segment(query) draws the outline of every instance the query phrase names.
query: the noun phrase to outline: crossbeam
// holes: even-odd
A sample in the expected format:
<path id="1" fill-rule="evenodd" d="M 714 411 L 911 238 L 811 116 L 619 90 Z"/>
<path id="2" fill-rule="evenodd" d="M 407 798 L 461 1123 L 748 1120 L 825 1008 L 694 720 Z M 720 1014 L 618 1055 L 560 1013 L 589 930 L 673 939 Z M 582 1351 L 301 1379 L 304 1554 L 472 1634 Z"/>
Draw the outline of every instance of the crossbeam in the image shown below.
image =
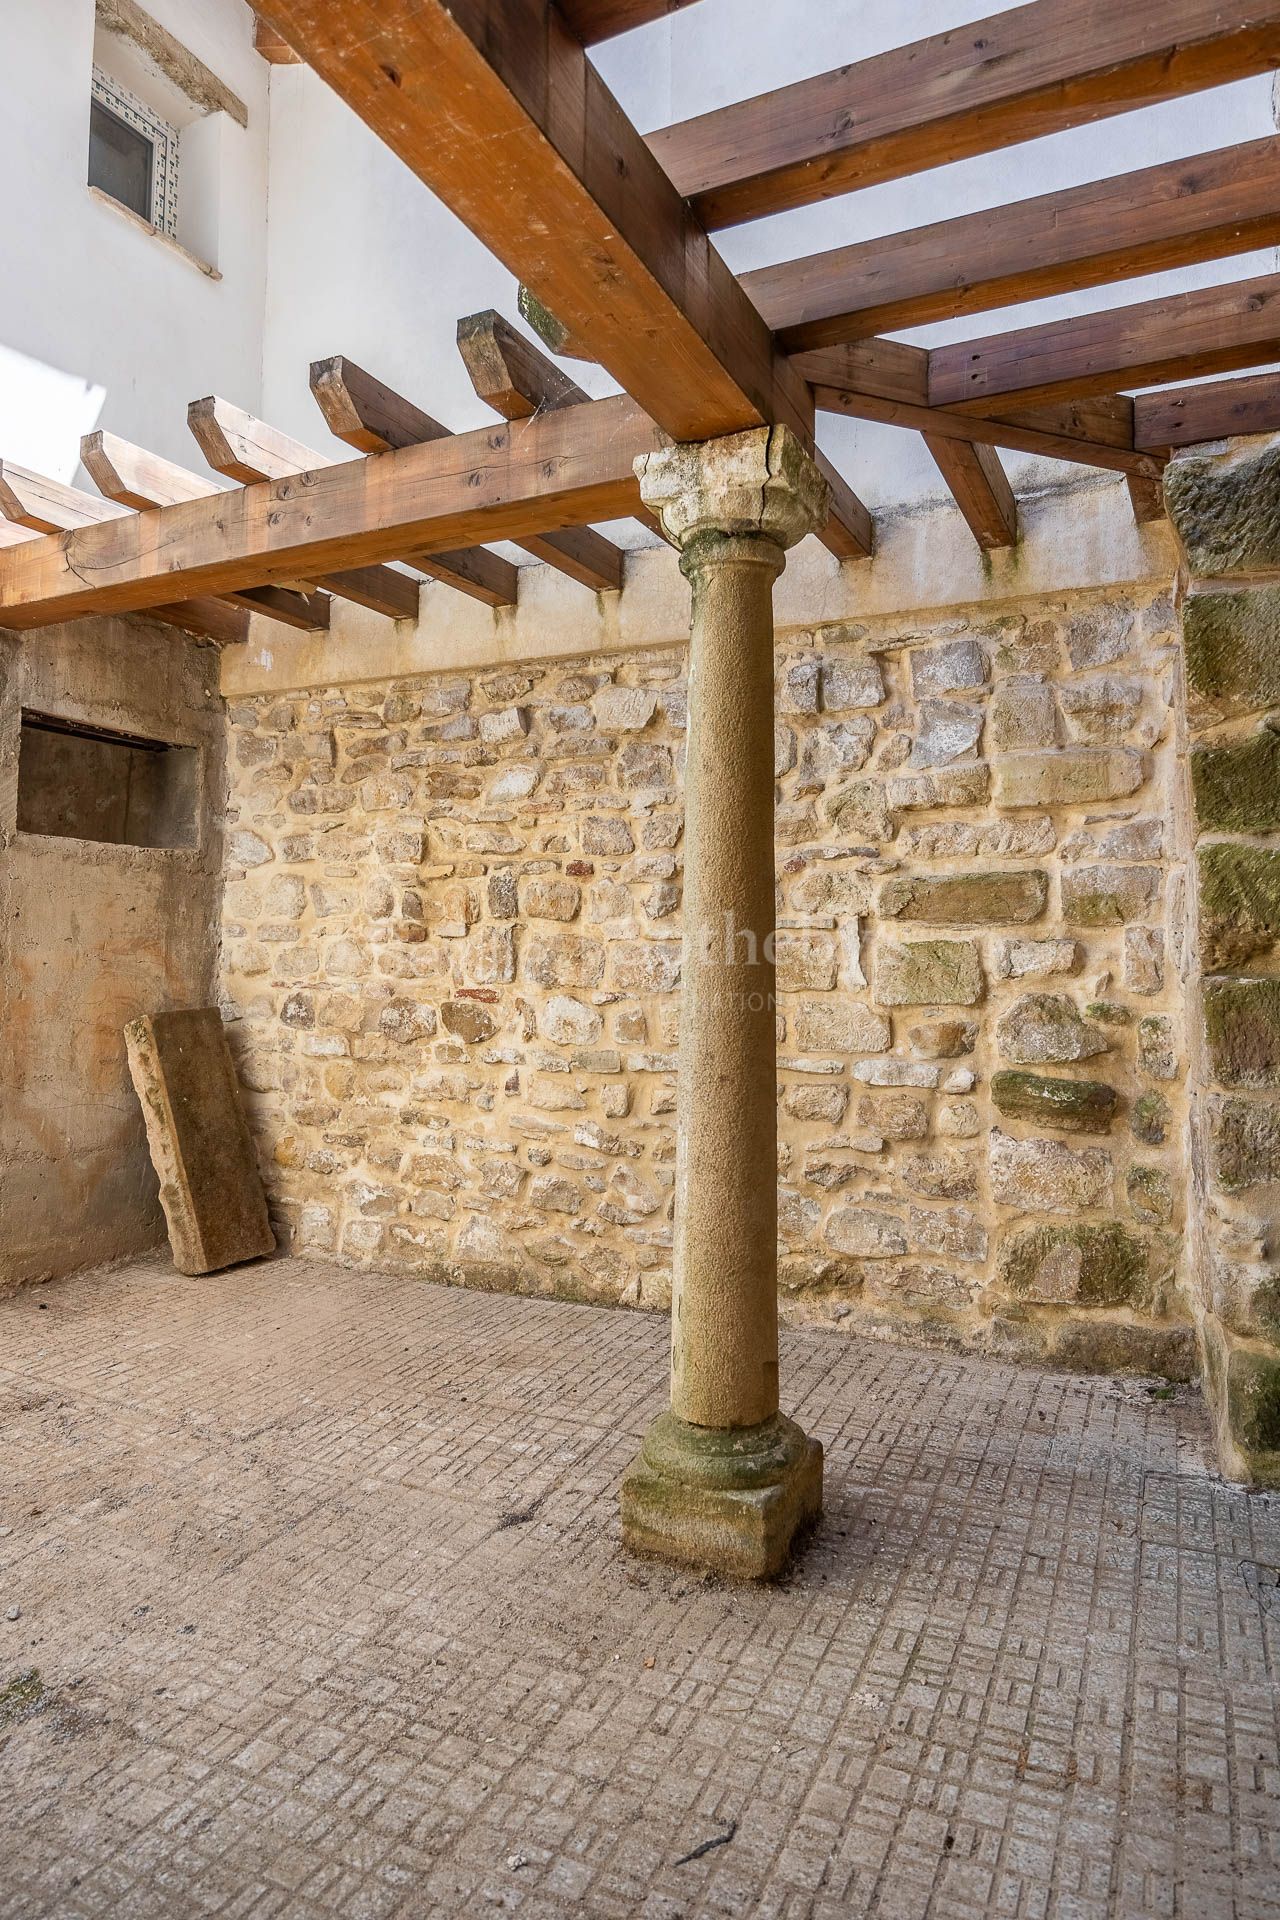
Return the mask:
<path id="1" fill-rule="evenodd" d="M 994 448 L 931 435 L 924 435 L 925 443 L 978 545 L 986 552 L 1016 546 L 1018 537 L 1017 502 Z"/>
<path id="2" fill-rule="evenodd" d="M 1036 0 L 651 134 L 647 144 L 707 228 L 726 227 L 1271 70 L 1280 65 L 1280 0 Z"/>
<path id="3" fill-rule="evenodd" d="M 935 349 L 929 359 L 928 394 L 931 405 L 993 417 L 1063 399 L 1241 369 L 1280 358 L 1280 274 L 1092 313 Z"/>
<path id="4" fill-rule="evenodd" d="M 895 331 L 1262 248 L 1280 242 L 1280 141 L 1273 137 L 1087 184 L 747 273 L 741 279 L 754 304 L 792 352 Z"/>
<path id="5" fill-rule="evenodd" d="M 762 424 L 788 424 L 808 443 L 813 431 L 809 391 L 777 352 L 769 330 L 601 79 L 552 0 L 327 0 L 263 0 L 259 11 L 381 139 L 567 327 L 666 432 L 679 439 L 704 440 Z"/>
<path id="6" fill-rule="evenodd" d="M 1236 436 L 1280 431 L 1280 374 L 1270 373 L 1237 379 L 1208 382 L 1197 385 L 1139 394 L 1134 401 L 1134 438 L 1138 447 L 1177 448 Z"/>
<path id="7" fill-rule="evenodd" d="M 0 553 L 0 624 L 23 629 L 96 612 L 129 611 L 199 594 L 235 591 L 267 581 L 313 580 L 334 571 L 377 563 L 414 551 L 438 552 L 535 533 L 549 524 L 571 525 L 631 516 L 639 498 L 633 462 L 662 444 L 662 437 L 644 411 L 625 395 L 331 466 L 142 514 L 129 514 L 59 537 L 28 542 Z"/>
<path id="8" fill-rule="evenodd" d="M 585 45 L 595 44 L 637 27 L 658 21 L 692 4 L 694 0 L 559 0 L 560 9 L 570 27 Z"/>

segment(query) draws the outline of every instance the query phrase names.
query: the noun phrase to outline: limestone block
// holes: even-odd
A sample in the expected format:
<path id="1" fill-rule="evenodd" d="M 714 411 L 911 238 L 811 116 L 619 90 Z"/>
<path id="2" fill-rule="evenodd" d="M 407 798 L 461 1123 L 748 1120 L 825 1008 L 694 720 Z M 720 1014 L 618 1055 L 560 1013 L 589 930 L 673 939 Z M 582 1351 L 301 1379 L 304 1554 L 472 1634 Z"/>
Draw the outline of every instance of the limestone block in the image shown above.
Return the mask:
<path id="1" fill-rule="evenodd" d="M 1138 1065 L 1143 1072 L 1155 1078 L 1168 1081 L 1178 1078 L 1179 1064 L 1176 1032 L 1173 1021 L 1166 1015 L 1146 1015 L 1138 1022 Z"/>
<path id="2" fill-rule="evenodd" d="M 1167 1140 L 1171 1117 L 1171 1110 L 1164 1096 L 1153 1090 L 1142 1093 L 1135 1101 L 1130 1114 L 1130 1131 L 1136 1139 L 1147 1145 L 1162 1145 Z"/>
<path id="3" fill-rule="evenodd" d="M 868 1054 L 883 1052 L 890 1046 L 891 1026 L 887 1017 L 855 1001 L 843 997 L 832 1000 L 815 1000 L 802 1002 L 795 1015 L 796 1042 L 805 1052 L 842 1052 Z"/>
<path id="4" fill-rule="evenodd" d="M 1126 1177 L 1126 1193 L 1130 1210 L 1138 1220 L 1150 1225 L 1160 1225 L 1168 1222 L 1172 1215 L 1173 1203 L 1172 1185 L 1168 1174 L 1164 1169 L 1151 1166 L 1137 1165 L 1130 1168 Z"/>
<path id="5" fill-rule="evenodd" d="M 414 1000 L 397 998 L 388 1002 L 379 1012 L 378 1025 L 380 1033 L 396 1044 L 402 1045 L 428 1038 L 436 1032 L 437 1018 L 434 1007 Z"/>
<path id="6" fill-rule="evenodd" d="M 909 1005 L 976 1005 L 983 997 L 985 983 L 978 950 L 971 941 L 939 941 L 883 943 L 877 955 L 875 992 L 880 1004 L 889 1007 Z"/>
<path id="7" fill-rule="evenodd" d="M 1002 979 L 1038 979 L 1075 973 L 1079 967 L 1080 954 L 1077 942 L 1068 939 L 1032 940 L 1014 938 L 1000 941 L 996 949 L 996 975 Z"/>
<path id="8" fill-rule="evenodd" d="M 552 994 L 543 1006 L 539 1021 L 540 1029 L 546 1038 L 558 1044 L 591 1045 L 599 1038 L 603 1027 L 603 1018 L 598 1010 L 568 996 Z"/>
<path id="9" fill-rule="evenodd" d="M 1009 808 L 1071 806 L 1127 797 L 1142 785 L 1147 773 L 1146 754 L 1135 748 L 1077 746 L 1041 753 L 1019 753 L 996 756 L 993 763 L 995 805 Z"/>
<path id="10" fill-rule="evenodd" d="M 828 659 L 822 666 L 821 681 L 821 704 L 826 711 L 832 712 L 876 707 L 884 701 L 886 691 L 880 662 L 873 657 Z"/>
<path id="11" fill-rule="evenodd" d="M 1129 990 L 1140 995 L 1152 995 L 1161 991 L 1164 984 L 1164 936 L 1161 928 L 1128 926 L 1124 931 L 1124 981 Z"/>
<path id="12" fill-rule="evenodd" d="M 1066 630 L 1066 642 L 1072 666 L 1077 670 L 1106 665 L 1124 657 L 1130 650 L 1135 638 L 1135 622 L 1132 607 L 1120 602 L 1109 602 L 1077 611 L 1069 619 Z"/>
<path id="13" fill-rule="evenodd" d="M 1235 1347 L 1230 1354 L 1227 1373 L 1226 1408 L 1232 1438 L 1247 1457 L 1255 1479 L 1268 1486 L 1280 1485 L 1280 1355 L 1268 1350 Z"/>
<path id="14" fill-rule="evenodd" d="M 1272 1100 L 1258 1101 L 1232 1096 L 1208 1102 L 1209 1130 L 1214 1172 L 1217 1182 L 1226 1193 L 1237 1193 L 1280 1180 L 1280 1111 Z"/>
<path id="15" fill-rule="evenodd" d="M 584 853 L 598 856 L 625 855 L 634 851 L 635 844 L 631 827 L 625 818 L 603 815 L 591 815 L 584 820 L 582 826 L 582 848 Z"/>
<path id="16" fill-rule="evenodd" d="M 526 709 L 515 705 L 481 715 L 479 721 L 480 739 L 488 746 L 501 745 L 524 737 L 529 732 L 530 720 Z"/>
<path id="17" fill-rule="evenodd" d="M 612 984 L 623 991 L 643 993 L 671 993 L 680 982 L 681 948 L 678 942 L 643 941 L 639 942 L 618 942 L 611 948 Z M 599 972 L 593 971 L 591 980 L 567 979 L 549 984 L 598 984 Z M 596 952 L 603 958 L 603 950 L 597 947 Z"/>
<path id="18" fill-rule="evenodd" d="M 577 918 L 581 903 L 581 890 L 576 881 L 544 874 L 530 876 L 521 880 L 518 892 L 520 913 L 526 918 L 567 922 Z"/>
<path id="19" fill-rule="evenodd" d="M 835 937 L 829 933 L 778 932 L 775 938 L 776 988 L 781 993 L 834 989 L 837 983 L 839 955 Z"/>
<path id="20" fill-rule="evenodd" d="M 878 1087 L 914 1087 L 934 1090 L 938 1084 L 940 1071 L 937 1065 L 881 1056 L 870 1060 L 858 1061 L 852 1066 L 852 1077 L 861 1084 Z"/>
<path id="21" fill-rule="evenodd" d="M 1265 573 L 1280 570 L 1280 446 L 1271 441 L 1247 442 L 1223 456 L 1192 452 L 1178 456 L 1166 469 L 1164 479 L 1167 510 L 1185 549 L 1189 571 L 1210 577 L 1241 573 Z"/>
<path id="22" fill-rule="evenodd" d="M 603 732 L 638 731 L 648 726 L 657 709 L 658 697 L 655 691 L 642 688 L 609 686 L 600 690 L 594 697 L 592 705 L 596 726 Z"/>
<path id="23" fill-rule="evenodd" d="M 440 1020 L 447 1032 L 469 1044 L 479 1044 L 489 1039 L 495 1031 L 494 1017 L 482 1004 L 470 999 L 447 1000 L 440 1008 Z"/>
<path id="24" fill-rule="evenodd" d="M 1203 831 L 1258 833 L 1280 830 L 1280 734 L 1265 727 L 1246 739 L 1221 746 L 1197 746 L 1190 755 L 1191 780 L 1197 823 Z"/>
<path id="25" fill-rule="evenodd" d="M 930 924 L 965 925 L 1002 925 L 1024 923 L 1041 917 L 1048 897 L 1047 875 L 1040 870 L 1024 869 L 1005 872 L 976 872 L 927 877 L 894 878 L 883 886 L 878 909 L 885 919 L 903 918 Z"/>
<path id="26" fill-rule="evenodd" d="M 909 769 L 944 767 L 974 751 L 981 737 L 984 715 L 983 708 L 955 700 L 925 700 L 920 704 L 918 728 L 907 764 Z"/>
<path id="27" fill-rule="evenodd" d="M 1071 1149 L 1060 1142 L 1046 1139 L 1017 1140 L 994 1131 L 989 1144 L 993 1197 L 1002 1204 L 1028 1211 L 1067 1212 L 1108 1205 L 1111 1197 L 1112 1164 L 1109 1153 L 1099 1148 Z"/>
<path id="28" fill-rule="evenodd" d="M 991 1090 L 994 1105 L 1006 1117 L 1073 1133 L 1105 1134 L 1110 1130 L 1117 1104 L 1116 1090 L 1100 1082 L 1057 1079 L 1023 1071 L 1002 1070 L 992 1077 Z"/>
<path id="29" fill-rule="evenodd" d="M 1205 973 L 1234 971 L 1258 956 L 1269 952 L 1280 937 L 1280 852 L 1225 842 L 1199 847 L 1197 854 L 1199 874 L 1201 959 Z"/>
<path id="30" fill-rule="evenodd" d="M 863 1096 L 858 1103 L 857 1118 L 861 1126 L 888 1139 L 898 1141 L 921 1140 L 927 1137 L 929 1130 L 929 1109 L 925 1101 L 914 1095 L 906 1093 L 893 1094 L 885 1093 L 879 1097 Z"/>
<path id="31" fill-rule="evenodd" d="M 983 648 L 976 640 L 962 639 L 934 646 L 915 648 L 910 653 L 913 691 L 917 699 L 939 693 L 973 690 L 985 686 L 988 674 L 987 660 Z"/>
<path id="32" fill-rule="evenodd" d="M 1045 682 L 1021 677 L 1012 677 L 999 684 L 991 702 L 989 718 L 991 750 L 999 754 L 1018 750 L 1052 748 L 1057 742 L 1057 704 L 1053 688 Z"/>
<path id="33" fill-rule="evenodd" d="M 523 952 L 523 970 L 530 981 L 545 987 L 597 987 L 604 976 L 606 949 L 603 943 L 581 935 L 537 932 L 530 934 Z"/>
<path id="34" fill-rule="evenodd" d="M 944 1150 L 936 1153 L 916 1153 L 908 1156 L 898 1164 L 898 1176 L 908 1190 L 924 1197 L 951 1200 L 974 1199 L 978 1193 L 977 1169 L 973 1159 L 953 1150 Z"/>
<path id="35" fill-rule="evenodd" d="M 1149 1290 L 1149 1251 L 1147 1242 L 1127 1232 L 1118 1222 L 1100 1225 L 1082 1224 L 1060 1227 L 1047 1226 L 1013 1231 L 1002 1240 L 998 1262 L 998 1282 L 1012 1294 L 1033 1303 L 1085 1305 L 1099 1307 L 1142 1304 Z"/>
<path id="36" fill-rule="evenodd" d="M 1280 979 L 1215 979 L 1204 983 L 1204 1012 L 1205 1034 L 1212 1077 L 1225 1088 L 1255 1088 L 1280 1086 Z"/>
<path id="37" fill-rule="evenodd" d="M 1138 680 L 1103 674 L 1091 679 L 1068 682 L 1059 689 L 1058 699 L 1073 738 L 1092 743 L 1104 743 L 1119 740 L 1134 724 L 1142 706 L 1143 684 Z"/>
<path id="38" fill-rule="evenodd" d="M 1072 1371 L 1162 1377 L 1175 1383 L 1195 1380 L 1200 1370 L 1195 1328 L 1184 1322 L 1156 1325 L 1105 1318 L 1063 1320 L 1058 1326 L 1050 1349 L 1054 1364 Z"/>
<path id="39" fill-rule="evenodd" d="M 884 785 L 879 780 L 867 779 L 853 782 L 829 795 L 824 804 L 827 817 L 838 832 L 857 841 L 882 842 L 892 839 L 895 828 Z M 810 814 L 800 839 L 812 838 Z"/>
<path id="40" fill-rule="evenodd" d="M 1183 614 L 1184 654 L 1189 706 L 1194 715 L 1205 720 L 1237 714 L 1246 714 L 1280 706 L 1280 587 L 1265 587 L 1247 591 L 1189 594 Z"/>
<path id="41" fill-rule="evenodd" d="M 907 1225 L 912 1245 L 920 1251 L 968 1261 L 983 1261 L 987 1258 L 988 1238 L 986 1230 L 979 1218 L 967 1208 L 925 1209 L 913 1207 L 908 1209 Z"/>
<path id="42" fill-rule="evenodd" d="M 272 1253 L 275 1246 L 252 1138 L 241 1106 L 239 1090 L 219 1011 L 212 1008 L 170 1011 L 132 1021 L 124 1029 L 130 1072 L 142 1105 L 150 1153 L 157 1175 L 175 1265 L 183 1274 L 203 1274 Z"/>
<path id="43" fill-rule="evenodd" d="M 1025 994 L 1000 1017 L 996 1031 L 1001 1056 L 1017 1064 L 1065 1063 L 1089 1059 L 1109 1050 L 1111 1044 L 1106 1034 L 1084 1020 L 1075 1002 L 1069 996 L 1057 994 Z"/>
<path id="44" fill-rule="evenodd" d="M 908 1043 L 918 1057 L 928 1060 L 952 1059 L 971 1052 L 976 1044 L 978 1036 L 977 1021 L 954 1019 L 950 1020 L 923 1023 L 910 1029 L 907 1035 Z"/>
<path id="45" fill-rule="evenodd" d="M 1062 875 L 1062 916 L 1067 925 L 1086 927 L 1125 925 L 1151 914 L 1157 908 L 1161 891 L 1161 872 L 1155 867 L 1099 865 L 1079 868 Z"/>
<path id="46" fill-rule="evenodd" d="M 985 763 L 939 769 L 931 772 L 907 773 L 887 781 L 887 804 L 892 809 L 905 811 L 953 806 L 981 806 L 987 802 L 991 773 Z"/>
<path id="47" fill-rule="evenodd" d="M 860 1258 L 877 1258 L 899 1256 L 907 1253 L 908 1243 L 903 1221 L 898 1217 L 869 1209 L 862 1205 L 849 1205 L 836 1210 L 827 1221 L 824 1238 L 836 1252 Z"/>

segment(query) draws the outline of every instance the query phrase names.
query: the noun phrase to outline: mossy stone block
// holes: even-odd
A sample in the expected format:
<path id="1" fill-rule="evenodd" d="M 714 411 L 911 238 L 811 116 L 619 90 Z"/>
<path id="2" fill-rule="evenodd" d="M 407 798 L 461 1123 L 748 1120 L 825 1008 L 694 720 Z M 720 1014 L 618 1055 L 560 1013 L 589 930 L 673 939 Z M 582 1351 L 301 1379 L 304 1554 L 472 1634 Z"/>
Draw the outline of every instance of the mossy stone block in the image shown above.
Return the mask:
<path id="1" fill-rule="evenodd" d="M 1164 471 L 1164 490 L 1168 512 L 1185 550 L 1190 572 L 1203 576 L 1280 571 L 1280 445 L 1265 443 L 1229 454 L 1190 454 L 1175 460 Z"/>
<path id="2" fill-rule="evenodd" d="M 1171 1109 L 1165 1097 L 1156 1091 L 1146 1091 L 1134 1101 L 1130 1114 L 1130 1131 L 1136 1139 L 1147 1145 L 1161 1145 L 1166 1141 L 1171 1118 Z"/>
<path id="3" fill-rule="evenodd" d="M 1194 1328 L 1184 1323 L 1164 1324 L 1138 1323 L 1105 1315 L 1094 1319 L 1070 1318 L 1058 1330 L 1047 1358 L 1055 1366 L 1091 1373 L 1153 1376 L 1181 1384 L 1195 1379 L 1199 1366 Z"/>
<path id="4" fill-rule="evenodd" d="M 1025 1071 L 1001 1070 L 993 1076 L 991 1086 L 992 1100 L 1003 1116 L 1071 1133 L 1105 1134 L 1110 1128 L 1116 1111 L 1117 1095 L 1112 1087 L 1095 1081 L 1058 1079 Z"/>
<path id="5" fill-rule="evenodd" d="M 1049 886 L 1045 873 L 1034 869 L 1003 872 L 893 878 L 881 890 L 880 911 L 883 918 L 912 920 L 930 924 L 998 926 L 1029 923 L 1043 915 Z"/>
<path id="6" fill-rule="evenodd" d="M 1226 1399 L 1228 1421 L 1232 1439 L 1248 1455 L 1275 1454 L 1280 1465 L 1280 1355 L 1236 1347 L 1230 1354 L 1227 1372 Z"/>
<path id="7" fill-rule="evenodd" d="M 1280 937 L 1280 852 L 1225 841 L 1198 848 L 1202 966 L 1207 973 L 1231 971 L 1247 964 L 1256 955 L 1268 952 Z"/>
<path id="8" fill-rule="evenodd" d="M 1204 983 L 1204 1017 L 1206 1041 L 1213 1078 L 1222 1086 L 1256 1088 L 1280 1086 L 1280 979 L 1215 979 Z"/>
<path id="9" fill-rule="evenodd" d="M 1219 715 L 1255 713 L 1280 705 L 1280 588 L 1268 587 L 1248 591 L 1192 594 L 1185 603 L 1183 617 L 1184 654 L 1189 698 L 1193 707 L 1206 708 Z"/>
<path id="10" fill-rule="evenodd" d="M 1211 1107 L 1210 1126 L 1215 1176 L 1220 1187 L 1230 1194 L 1280 1180 L 1280 1111 L 1273 1102 L 1226 1096 Z"/>
<path id="11" fill-rule="evenodd" d="M 1004 1286 L 1017 1297 L 1036 1303 L 1111 1306 L 1140 1304 L 1148 1295 L 1150 1280 L 1149 1243 L 1127 1232 L 1117 1221 L 1098 1225 L 1045 1226 L 1017 1231 L 1004 1242 L 999 1257 L 999 1277 Z"/>
<path id="12" fill-rule="evenodd" d="M 1197 822 L 1202 830 L 1229 832 L 1258 833 L 1280 830 L 1280 734 L 1265 727 L 1245 740 L 1220 746 L 1199 746 L 1190 755 L 1190 770 Z"/>

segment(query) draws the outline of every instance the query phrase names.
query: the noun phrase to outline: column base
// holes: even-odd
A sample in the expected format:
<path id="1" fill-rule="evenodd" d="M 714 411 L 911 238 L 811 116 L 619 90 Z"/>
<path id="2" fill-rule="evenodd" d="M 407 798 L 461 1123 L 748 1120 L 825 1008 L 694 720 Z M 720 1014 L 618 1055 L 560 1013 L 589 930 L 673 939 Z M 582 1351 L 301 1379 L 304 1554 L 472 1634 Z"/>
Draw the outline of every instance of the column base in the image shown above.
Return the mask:
<path id="1" fill-rule="evenodd" d="M 786 1565 L 799 1538 L 822 1515 L 822 1446 L 781 1413 L 755 1428 L 716 1429 L 693 1426 L 667 1411 L 650 1426 L 640 1455 L 624 1477 L 621 1490 L 623 1543 L 634 1551 L 743 1578 L 762 1579 L 778 1574 Z"/>

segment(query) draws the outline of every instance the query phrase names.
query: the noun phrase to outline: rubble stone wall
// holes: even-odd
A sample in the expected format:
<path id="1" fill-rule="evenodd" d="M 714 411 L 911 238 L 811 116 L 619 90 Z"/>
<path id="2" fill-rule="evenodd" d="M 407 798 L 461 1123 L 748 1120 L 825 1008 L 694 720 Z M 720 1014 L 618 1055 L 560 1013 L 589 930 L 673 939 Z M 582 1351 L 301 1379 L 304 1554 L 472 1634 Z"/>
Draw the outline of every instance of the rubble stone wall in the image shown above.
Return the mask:
<path id="1" fill-rule="evenodd" d="M 1169 468 L 1169 499 L 1186 554 L 1190 586 L 1183 606 L 1191 809 L 1195 847 L 1190 989 L 1192 1294 L 1201 1326 L 1207 1396 L 1216 1418 L 1224 1467 L 1235 1476 L 1280 1487 L 1280 932 L 1280 645 L 1280 538 L 1274 506 L 1280 491 L 1280 446 L 1247 440 L 1226 453 L 1188 455 Z"/>
<path id="2" fill-rule="evenodd" d="M 1181 1290 L 1186 1116 L 1179 932 L 1184 914 L 1176 727 L 1178 643 L 1170 594 L 1059 597 L 917 624 L 887 618 L 821 627 L 778 643 L 777 734 L 780 1288 L 791 1317 L 1076 1365 L 1193 1375 L 1198 1361 Z M 680 938 L 684 649 L 232 700 L 223 977 L 227 1012 L 280 1231 L 307 1250 L 468 1284 L 659 1308 L 669 1300 Z"/>

